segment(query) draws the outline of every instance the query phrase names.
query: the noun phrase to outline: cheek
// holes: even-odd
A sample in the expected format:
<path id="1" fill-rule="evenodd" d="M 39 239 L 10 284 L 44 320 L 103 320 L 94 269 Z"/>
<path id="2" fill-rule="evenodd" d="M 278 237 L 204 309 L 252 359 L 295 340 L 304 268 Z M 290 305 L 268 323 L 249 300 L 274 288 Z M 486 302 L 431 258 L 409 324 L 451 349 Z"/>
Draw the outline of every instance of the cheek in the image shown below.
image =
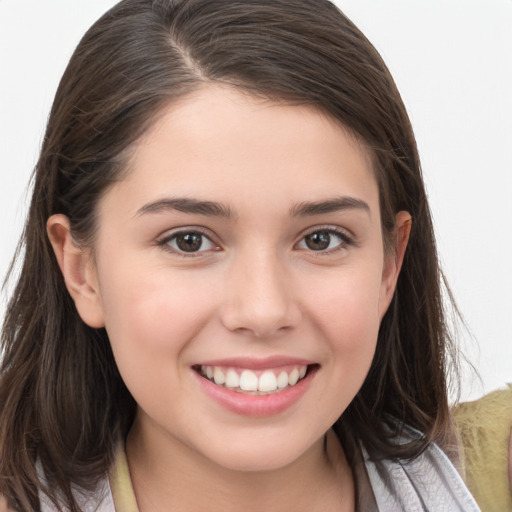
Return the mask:
<path id="1" fill-rule="evenodd" d="M 329 416 L 328 420 L 333 423 L 339 418 L 354 398 L 364 382 L 374 357 L 380 323 L 378 306 L 379 302 L 380 280 L 371 271 L 365 274 L 343 275 L 336 285 L 334 281 L 309 295 L 310 317 L 314 319 L 314 326 L 324 344 L 323 368 L 327 379 L 318 382 L 322 387 L 317 405 L 318 415 L 323 411 L 328 411 Z"/>
<path id="2" fill-rule="evenodd" d="M 102 296 L 104 307 L 105 325 L 120 374 L 137 403 L 143 404 L 145 409 L 156 411 L 162 408 L 162 403 L 172 395 L 172 389 L 178 389 L 181 381 L 187 378 L 184 369 L 182 353 L 186 353 L 186 348 L 210 316 L 211 299 L 205 290 L 195 292 L 189 277 L 186 284 L 177 276 L 170 278 L 162 268 L 157 272 L 124 272 L 118 270 L 103 281 Z M 163 395 L 158 390 L 166 390 Z"/>
<path id="3" fill-rule="evenodd" d="M 121 271 L 113 274 L 105 281 L 101 291 L 106 328 L 119 366 L 127 360 L 132 360 L 139 365 L 145 362 L 152 364 L 161 357 L 179 354 L 188 341 L 193 338 L 209 316 L 211 302 L 206 290 L 197 290 L 188 278 L 177 276 L 166 276 L 166 271 L 146 272 L 131 272 Z"/>
<path id="4" fill-rule="evenodd" d="M 358 350 L 363 349 L 366 342 L 373 343 L 376 338 L 380 322 L 379 305 L 381 281 L 379 272 L 372 269 L 366 271 L 362 270 L 344 272 L 327 278 L 324 282 L 313 288 L 313 292 L 308 295 L 308 308 L 319 327 L 323 330 L 330 341 L 335 347 Z"/>
<path id="5" fill-rule="evenodd" d="M 307 306 L 316 329 L 324 343 L 325 363 L 336 385 L 343 388 L 347 406 L 362 384 L 371 364 L 375 351 L 380 323 L 379 308 L 380 285 L 381 281 L 379 271 L 370 268 L 365 271 L 344 272 L 338 276 L 333 276 L 309 294 Z"/>

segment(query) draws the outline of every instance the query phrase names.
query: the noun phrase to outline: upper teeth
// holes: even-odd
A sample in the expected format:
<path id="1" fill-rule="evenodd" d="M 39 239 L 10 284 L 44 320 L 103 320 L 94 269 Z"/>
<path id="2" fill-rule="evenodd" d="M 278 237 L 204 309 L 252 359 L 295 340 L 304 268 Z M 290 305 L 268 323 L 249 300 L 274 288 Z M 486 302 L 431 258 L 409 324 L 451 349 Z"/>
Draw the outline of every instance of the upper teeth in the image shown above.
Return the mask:
<path id="1" fill-rule="evenodd" d="M 247 369 L 237 370 L 233 368 L 226 369 L 216 366 L 201 366 L 201 373 L 216 384 L 232 389 L 245 391 L 262 392 L 271 392 L 284 389 L 295 384 L 304 377 L 307 371 L 307 365 L 295 367 L 288 371 L 276 369 L 277 370 L 265 370 L 258 376 L 254 371 Z"/>

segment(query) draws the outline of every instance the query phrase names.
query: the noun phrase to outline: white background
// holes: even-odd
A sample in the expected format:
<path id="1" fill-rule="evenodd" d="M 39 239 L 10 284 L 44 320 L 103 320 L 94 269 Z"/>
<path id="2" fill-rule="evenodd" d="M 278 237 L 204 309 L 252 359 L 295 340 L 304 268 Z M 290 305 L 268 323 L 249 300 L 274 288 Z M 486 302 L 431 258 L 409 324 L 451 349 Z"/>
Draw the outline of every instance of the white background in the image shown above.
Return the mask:
<path id="1" fill-rule="evenodd" d="M 338 0 L 337 4 L 363 31 L 382 54 L 395 78 L 411 117 L 418 141 L 444 269 L 470 331 L 461 331 L 461 344 L 482 377 L 482 383 L 466 371 L 463 382 L 463 399 L 475 398 L 512 380 L 512 89 L 512 0 Z M 58 81 L 79 38 L 96 18 L 116 2 L 110 0 L 0 0 L 0 276 L 4 276 L 21 230 L 27 207 L 27 182 L 38 153 L 46 119 Z M 4 291 L 0 317 L 6 308 Z"/>

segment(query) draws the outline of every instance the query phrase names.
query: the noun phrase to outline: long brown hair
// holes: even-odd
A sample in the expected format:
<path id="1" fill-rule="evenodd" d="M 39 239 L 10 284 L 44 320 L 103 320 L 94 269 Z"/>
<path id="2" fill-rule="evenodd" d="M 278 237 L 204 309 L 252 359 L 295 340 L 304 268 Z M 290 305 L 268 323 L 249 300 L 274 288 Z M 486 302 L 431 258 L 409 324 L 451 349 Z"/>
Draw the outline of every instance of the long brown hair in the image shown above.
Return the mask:
<path id="1" fill-rule="evenodd" d="M 74 53 L 58 88 L 35 173 L 33 195 L 19 255 L 23 260 L 21 274 L 9 304 L 2 333 L 3 355 L 0 382 L 0 491 L 16 509 L 38 510 L 38 491 L 46 492 L 56 505 L 64 503 L 73 512 L 80 510 L 72 495 L 72 485 L 92 489 L 111 464 L 117 438 L 125 435 L 133 420 L 136 404 L 118 374 L 105 330 L 90 328 L 82 322 L 66 289 L 46 233 L 46 221 L 52 214 L 63 213 L 70 219 L 73 236 L 83 244 L 94 244 L 96 204 L 104 191 L 122 177 L 130 147 L 145 132 L 164 105 L 185 96 L 206 83 L 221 82 L 275 101 L 314 106 L 336 119 L 370 149 L 379 186 L 384 240 L 389 241 L 396 212 L 406 209 L 413 217 L 413 228 L 394 299 L 381 324 L 375 358 L 363 386 L 334 428 L 351 430 L 369 448 L 389 458 L 417 456 L 431 440 L 441 441 L 449 422 L 446 377 L 447 355 L 453 350 L 443 314 L 441 278 L 431 220 L 413 132 L 398 91 L 380 56 L 360 31 L 328 0 L 319 0 L 124 0 L 109 11 L 87 32 Z M 424 437 L 399 446 L 392 439 L 405 423 L 421 431 Z M 45 482 L 39 480 L 36 461 L 44 472 Z"/>

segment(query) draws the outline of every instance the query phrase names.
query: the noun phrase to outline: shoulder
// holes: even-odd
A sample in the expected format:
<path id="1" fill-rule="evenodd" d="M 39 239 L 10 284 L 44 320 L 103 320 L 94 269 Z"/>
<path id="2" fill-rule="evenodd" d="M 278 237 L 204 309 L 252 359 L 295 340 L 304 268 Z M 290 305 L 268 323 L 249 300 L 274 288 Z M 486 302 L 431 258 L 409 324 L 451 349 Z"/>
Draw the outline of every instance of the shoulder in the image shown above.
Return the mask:
<path id="1" fill-rule="evenodd" d="M 462 460 L 464 468 L 465 479 L 475 497 L 484 509 L 486 505 L 497 510 L 512 510 L 512 384 L 508 384 L 505 388 L 494 391 L 474 401 L 458 404 L 453 411 L 454 420 L 462 449 Z"/>
<path id="2" fill-rule="evenodd" d="M 384 510 L 431 511 L 468 512 L 478 512 L 480 509 L 466 487 L 461 477 L 444 452 L 436 444 L 430 444 L 424 452 L 412 460 L 400 460 L 378 459 L 374 458 L 362 447 L 363 456 L 368 476 L 378 504 Z M 410 429 L 406 429 L 403 438 L 414 437 L 422 434 Z"/>

